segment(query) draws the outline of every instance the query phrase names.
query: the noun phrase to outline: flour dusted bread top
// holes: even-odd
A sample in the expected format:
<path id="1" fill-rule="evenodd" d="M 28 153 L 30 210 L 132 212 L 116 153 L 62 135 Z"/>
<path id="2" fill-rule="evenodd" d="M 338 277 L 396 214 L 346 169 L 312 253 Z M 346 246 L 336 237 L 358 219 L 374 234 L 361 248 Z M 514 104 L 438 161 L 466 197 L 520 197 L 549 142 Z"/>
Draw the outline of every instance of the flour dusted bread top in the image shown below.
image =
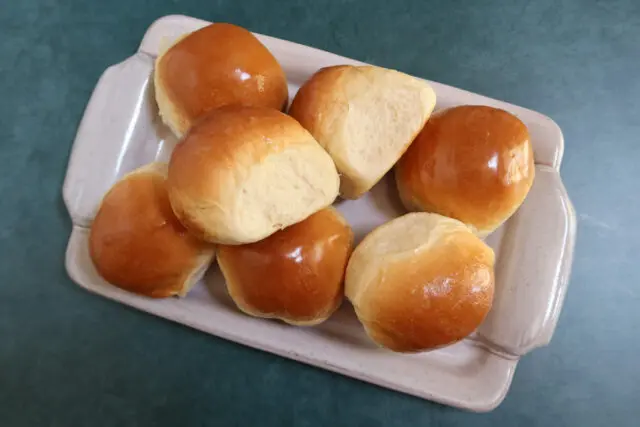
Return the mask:
<path id="1" fill-rule="evenodd" d="M 325 67 L 313 75 L 300 89 L 293 101 L 289 113 L 308 129 L 333 158 L 341 175 L 341 196 L 350 199 L 358 198 L 372 187 L 389 171 L 404 152 L 428 119 L 435 105 L 436 96 L 430 85 L 424 81 L 396 71 L 373 66 L 344 66 Z"/>
<path id="2" fill-rule="evenodd" d="M 172 212 L 166 189 L 166 164 L 152 163 L 128 174 L 115 184 L 104 197 L 90 230 L 89 243 L 90 256 L 98 272 L 105 280 L 118 287 L 139 294 L 157 298 L 185 294 L 202 276 L 214 258 L 214 246 L 198 240 L 189 234 Z"/>
<path id="3" fill-rule="evenodd" d="M 260 41 L 249 31 L 236 25 L 225 23 L 214 23 L 181 38 L 157 59 L 154 76 L 155 94 L 162 119 L 178 136 L 182 136 L 197 119 L 207 112 L 220 106 L 233 104 L 273 108 L 280 110 L 286 106 L 288 91 L 285 74 L 276 59 Z"/>
<path id="4" fill-rule="evenodd" d="M 355 249 L 347 267 L 345 283 L 346 294 L 369 336 L 380 345 L 398 352 L 413 352 L 429 350 L 455 343 L 472 333 L 480 324 L 491 308 L 494 290 L 494 252 L 460 221 L 434 214 L 420 212 L 407 214 L 394 219 L 372 231 Z"/>
<path id="5" fill-rule="evenodd" d="M 307 131 L 292 118 L 278 111 L 264 108 L 228 106 L 213 111 L 194 125 L 174 150 L 169 164 L 168 181 L 169 194 L 173 210 L 184 225 L 194 234 L 207 241 L 225 244 L 240 244 L 258 241 L 283 228 L 301 221 L 319 210 L 332 204 L 338 194 L 339 178 L 334 164 L 330 157 Z"/>

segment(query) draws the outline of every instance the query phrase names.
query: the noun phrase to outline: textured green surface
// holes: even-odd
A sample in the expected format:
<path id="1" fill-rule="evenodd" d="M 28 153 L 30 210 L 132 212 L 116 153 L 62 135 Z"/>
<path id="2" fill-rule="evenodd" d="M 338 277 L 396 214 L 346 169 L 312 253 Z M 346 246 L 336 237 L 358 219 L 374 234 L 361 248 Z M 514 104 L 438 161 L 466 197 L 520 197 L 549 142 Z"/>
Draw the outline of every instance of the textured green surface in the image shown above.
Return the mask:
<path id="1" fill-rule="evenodd" d="M 640 1 L 453 1 L 431 2 L 416 0 L 392 4 L 389 0 L 292 2 L 192 0 L 104 1 L 60 0 L 0 0 L 0 397 L 0 426 L 46 426 L 311 425 L 378 426 L 466 425 L 481 426 L 632 426 L 640 419 L 640 278 L 639 185 L 640 135 Z M 131 55 L 148 25 L 159 16 L 174 13 L 237 23 L 255 31 L 329 50 L 343 55 L 391 67 L 538 110 L 553 117 L 563 129 L 567 143 L 563 176 L 579 215 L 578 244 L 569 294 L 552 345 L 529 355 L 519 364 L 509 396 L 495 412 L 482 415 L 466 413 L 406 396 L 246 348 L 123 307 L 83 291 L 67 278 L 62 261 L 70 226 L 60 195 L 68 154 L 79 119 L 98 76 L 107 66 Z"/>

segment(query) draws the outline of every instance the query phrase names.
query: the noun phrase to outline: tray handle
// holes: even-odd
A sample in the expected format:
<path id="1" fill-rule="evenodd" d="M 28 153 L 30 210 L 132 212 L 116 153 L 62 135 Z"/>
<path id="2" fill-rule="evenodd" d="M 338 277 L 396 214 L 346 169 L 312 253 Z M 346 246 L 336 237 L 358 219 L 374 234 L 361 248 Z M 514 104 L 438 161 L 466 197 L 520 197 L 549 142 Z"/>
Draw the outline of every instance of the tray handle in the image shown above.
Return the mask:
<path id="1" fill-rule="evenodd" d="M 130 143 L 138 132 L 136 122 L 141 114 L 151 114 L 147 98 L 149 94 L 148 86 L 154 63 L 153 58 L 147 54 L 139 52 L 120 63 L 112 66 L 102 74 L 90 99 L 80 124 L 73 144 L 63 188 L 63 199 L 74 224 L 87 228 L 91 223 L 104 194 L 124 172 L 131 168 L 124 159 Z"/>
<path id="2" fill-rule="evenodd" d="M 575 213 L 559 174 L 554 167 L 537 165 L 534 184 L 525 202 L 505 226 L 503 237 L 497 248 L 496 291 L 493 307 L 487 318 L 478 331 L 478 337 L 494 350 L 508 356 L 519 357 L 536 348 L 547 345 L 550 341 L 556 326 L 568 284 L 575 240 L 576 228 Z"/>

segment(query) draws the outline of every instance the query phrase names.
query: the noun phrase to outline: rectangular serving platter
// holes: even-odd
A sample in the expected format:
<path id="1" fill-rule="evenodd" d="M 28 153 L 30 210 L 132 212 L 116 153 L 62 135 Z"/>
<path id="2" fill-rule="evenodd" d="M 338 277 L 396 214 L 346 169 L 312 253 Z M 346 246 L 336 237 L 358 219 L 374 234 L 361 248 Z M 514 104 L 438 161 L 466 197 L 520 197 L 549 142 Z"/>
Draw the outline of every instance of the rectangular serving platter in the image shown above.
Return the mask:
<path id="1" fill-rule="evenodd" d="M 136 53 L 124 61 L 108 68 L 99 80 L 85 111 L 73 145 L 63 189 L 63 195 L 73 226 L 66 254 L 66 268 L 71 278 L 87 290 L 119 302 L 229 340 L 405 393 L 472 411 L 490 411 L 505 398 L 520 357 L 551 340 L 566 292 L 575 240 L 575 214 L 559 174 L 564 146 L 561 130 L 550 118 L 533 111 L 431 81 L 437 95 L 436 110 L 460 104 L 484 104 L 504 109 L 518 116 L 529 128 L 534 149 L 537 176 L 525 203 L 504 226 L 486 239 L 497 255 L 495 300 L 490 314 L 474 335 L 455 345 L 435 351 L 410 355 L 396 354 L 377 347 L 368 340 L 350 305 L 346 302 L 334 316 L 321 325 L 311 328 L 292 327 L 276 321 L 251 318 L 239 312 L 228 296 L 219 270 L 215 263 L 187 297 L 156 300 L 136 296 L 109 285 L 96 272 L 89 257 L 87 239 L 92 220 L 105 192 L 124 174 L 154 160 L 167 161 L 177 141 L 159 119 L 153 92 L 152 76 L 155 57 L 178 37 L 208 24 L 202 20 L 176 15 L 160 18 L 149 27 Z M 291 100 L 301 84 L 320 68 L 340 64 L 364 64 L 358 61 L 287 41 L 255 34 L 278 59 L 287 75 Z M 392 177 L 385 177 L 368 195 L 356 201 L 338 201 L 336 205 L 353 227 L 357 241 L 375 227 L 404 212 L 398 201 Z"/>

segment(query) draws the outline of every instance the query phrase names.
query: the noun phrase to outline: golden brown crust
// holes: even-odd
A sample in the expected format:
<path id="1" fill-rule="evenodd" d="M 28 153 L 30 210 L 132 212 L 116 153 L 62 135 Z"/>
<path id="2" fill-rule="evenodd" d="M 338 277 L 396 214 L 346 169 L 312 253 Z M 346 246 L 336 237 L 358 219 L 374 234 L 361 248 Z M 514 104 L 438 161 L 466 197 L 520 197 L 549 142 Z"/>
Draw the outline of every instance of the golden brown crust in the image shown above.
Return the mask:
<path id="1" fill-rule="evenodd" d="M 400 262 L 390 265 L 378 284 L 379 292 L 370 294 L 369 298 L 360 302 L 361 306 L 377 307 L 371 311 L 361 310 L 362 315 L 374 320 L 373 325 L 368 328 L 378 342 L 388 348 L 400 352 L 413 352 L 433 349 L 452 344 L 468 336 L 478 327 L 491 308 L 494 290 L 493 263 L 480 243 L 473 236 L 460 233 L 453 236 L 442 245 L 420 255 L 407 264 Z M 393 283 L 384 283 L 389 279 Z"/>
<path id="2" fill-rule="evenodd" d="M 458 219 L 470 226 L 482 236 L 488 234 L 504 222 L 522 204 L 532 185 L 535 172 L 533 153 L 527 128 L 520 120 L 506 111 L 486 106 L 460 106 L 441 111 L 433 115 L 395 167 L 396 179 L 401 198 L 408 209 L 433 212 Z"/>
<path id="3" fill-rule="evenodd" d="M 289 114 L 301 123 L 331 155 L 341 176 L 340 194 L 343 198 L 356 199 L 368 191 L 391 169 L 398 158 L 405 152 L 428 118 L 435 104 L 435 93 L 426 82 L 397 71 L 373 66 L 361 66 L 339 65 L 321 69 L 305 82 L 297 93 L 289 110 Z"/>
<path id="4" fill-rule="evenodd" d="M 214 253 L 214 246 L 199 241 L 188 233 L 173 214 L 167 195 L 164 175 L 147 167 L 128 175 L 113 186 L 105 196 L 91 228 L 89 240 L 90 255 L 100 275 L 107 281 L 116 286 L 138 294 L 159 298 L 182 294 L 190 277 L 199 267 L 211 261 Z"/>
<path id="5" fill-rule="evenodd" d="M 331 112 L 331 117 L 337 120 L 344 119 L 348 103 L 345 92 L 333 89 L 340 87 L 340 78 L 346 71 L 354 67 L 346 65 L 340 65 L 322 68 L 302 85 L 296 94 L 289 109 L 288 114 L 292 116 L 322 144 L 326 139 L 326 133 L 336 127 L 341 127 L 341 123 L 323 126 L 320 124 L 327 118 L 317 112 L 324 110 L 327 105 L 342 109 L 342 114 Z"/>
<path id="6" fill-rule="evenodd" d="M 481 323 L 491 308 L 494 290 L 494 255 L 492 250 L 459 221 L 433 214 L 412 213 L 396 219 L 374 230 L 356 247 L 349 262 L 346 274 L 346 292 L 369 336 L 378 344 L 397 352 L 414 352 L 430 350 L 455 343 L 472 333 Z M 389 239 L 398 239 L 402 242 L 398 244 Z"/>
<path id="7" fill-rule="evenodd" d="M 312 141 L 313 137 L 293 119 L 285 114 L 272 109 L 235 106 L 226 106 L 211 112 L 196 123 L 174 150 L 169 164 L 168 181 L 170 197 L 179 191 L 182 197 L 193 199 L 220 199 L 223 192 L 238 190 L 228 188 L 227 178 L 240 170 L 238 164 L 257 164 L 264 160 L 268 155 L 280 152 L 294 144 Z M 181 220 L 188 221 L 187 214 L 174 204 L 174 209 Z M 257 141 L 264 142 L 257 145 Z"/>
<path id="8" fill-rule="evenodd" d="M 347 178 L 345 174 L 350 175 L 356 174 L 352 167 L 339 156 L 335 154 L 331 142 L 333 138 L 332 134 L 343 127 L 346 120 L 349 103 L 346 94 L 341 88 L 341 78 L 354 66 L 344 65 L 324 67 L 318 71 L 302 85 L 296 94 L 288 111 L 289 115 L 297 120 L 304 128 L 308 130 L 331 156 L 338 170 L 342 175 L 340 182 L 340 195 L 344 198 L 357 198 L 361 193 L 355 182 Z"/>
<path id="9" fill-rule="evenodd" d="M 163 119 L 169 123 L 174 131 L 183 134 L 193 122 L 207 112 L 220 106 L 232 104 L 272 108 L 281 110 L 287 105 L 288 91 L 285 74 L 276 59 L 260 41 L 246 29 L 228 23 L 214 23 L 185 36 L 158 58 L 156 65 L 156 90 L 159 100 L 164 98 L 165 102 L 159 102 Z"/>
<path id="10" fill-rule="evenodd" d="M 278 232 L 259 242 L 245 245 L 219 247 L 218 260 L 225 277 L 229 293 L 242 311 L 255 316 L 277 318 L 293 324 L 308 325 L 320 323 L 330 316 L 341 303 L 343 294 L 343 278 L 347 262 L 352 249 L 353 235 L 350 227 L 335 209 L 327 207 L 301 222 Z"/>
<path id="11" fill-rule="evenodd" d="M 174 150 L 169 164 L 168 179 L 168 190 L 173 210 L 182 223 L 195 235 L 207 241 L 224 244 L 234 244 L 249 243 L 262 239 L 276 230 L 247 231 L 246 225 L 239 222 L 239 214 L 246 207 L 238 202 L 248 189 L 246 184 L 254 170 L 279 154 L 292 151 L 298 169 L 320 169 L 324 175 L 310 183 L 304 181 L 304 177 L 292 177 L 287 188 L 303 188 L 307 184 L 321 187 L 312 197 L 309 203 L 322 205 L 297 220 L 303 219 L 312 213 L 332 203 L 337 192 L 338 175 L 329 156 L 297 121 L 283 113 L 272 109 L 237 106 L 225 106 L 211 112 L 196 123 Z M 282 195 L 283 199 L 267 201 L 274 210 L 284 210 L 283 203 L 293 203 L 289 193 Z M 261 206 L 257 206 L 251 211 L 244 214 L 260 214 Z M 275 177 L 271 175 L 263 185 L 268 186 Z M 332 189 L 333 194 L 321 193 Z M 283 168 L 292 166 L 283 163 Z"/>

